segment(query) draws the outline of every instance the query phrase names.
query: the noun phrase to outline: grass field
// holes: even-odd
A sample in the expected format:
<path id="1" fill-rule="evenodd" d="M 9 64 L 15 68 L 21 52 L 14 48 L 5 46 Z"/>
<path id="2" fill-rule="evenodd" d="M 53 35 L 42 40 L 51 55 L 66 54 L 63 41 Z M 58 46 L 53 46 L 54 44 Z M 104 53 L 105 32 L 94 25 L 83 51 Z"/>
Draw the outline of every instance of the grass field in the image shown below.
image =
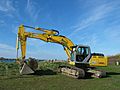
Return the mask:
<path id="1" fill-rule="evenodd" d="M 40 70 L 40 71 L 41 72 L 36 75 L 20 75 L 18 71 L 19 69 L 18 65 L 17 65 L 14 63 L 8 64 L 4 63 L 0 63 L 0 90 L 108 90 L 120 90 L 120 66 L 111 65 L 107 67 L 102 67 L 100 68 L 106 71 L 107 71 L 107 76 L 106 78 L 96 79 L 98 78 L 81 79 L 76 79 L 62 75 L 58 73 L 56 73 L 49 69 L 54 68 L 54 69 L 60 64 L 58 63 L 53 65 L 53 64 L 44 63 L 40 63 L 39 69 L 40 68 L 45 68 L 44 70 Z"/>

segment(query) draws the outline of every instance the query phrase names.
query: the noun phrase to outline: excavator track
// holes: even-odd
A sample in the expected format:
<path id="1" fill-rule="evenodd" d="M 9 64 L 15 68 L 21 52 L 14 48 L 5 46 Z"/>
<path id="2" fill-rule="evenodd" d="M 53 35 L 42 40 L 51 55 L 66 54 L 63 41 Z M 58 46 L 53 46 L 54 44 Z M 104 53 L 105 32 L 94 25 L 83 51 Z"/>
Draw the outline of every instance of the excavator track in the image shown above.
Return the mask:
<path id="1" fill-rule="evenodd" d="M 83 69 L 75 67 L 65 66 L 60 66 L 59 68 L 59 72 L 70 77 L 79 79 L 80 78 L 84 78 L 85 76 L 85 71 Z"/>
<path id="2" fill-rule="evenodd" d="M 86 72 L 91 74 L 91 77 L 98 78 L 102 78 L 107 76 L 105 71 L 93 69 L 90 69 Z"/>
<path id="3" fill-rule="evenodd" d="M 62 73 L 62 74 L 70 77 L 79 79 L 89 77 L 97 78 L 101 78 L 106 77 L 106 72 L 104 71 L 93 69 L 89 68 L 85 70 L 81 68 L 79 68 L 72 66 L 74 67 L 70 66 L 60 66 L 59 68 L 59 72 Z"/>

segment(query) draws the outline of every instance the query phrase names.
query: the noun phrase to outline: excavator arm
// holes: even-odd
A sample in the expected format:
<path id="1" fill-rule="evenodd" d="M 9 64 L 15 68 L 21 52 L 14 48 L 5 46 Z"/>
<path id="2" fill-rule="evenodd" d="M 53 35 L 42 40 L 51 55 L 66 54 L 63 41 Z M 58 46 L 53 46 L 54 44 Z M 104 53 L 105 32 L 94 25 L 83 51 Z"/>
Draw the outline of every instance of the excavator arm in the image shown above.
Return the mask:
<path id="1" fill-rule="evenodd" d="M 70 52 L 72 51 L 72 46 L 74 46 L 73 42 L 71 40 L 64 36 L 58 34 L 60 33 L 56 30 L 51 30 L 40 28 L 36 28 L 28 26 L 21 25 L 19 28 L 18 33 L 17 49 L 18 51 L 19 44 L 18 44 L 20 41 L 21 50 L 21 54 L 22 56 L 21 57 L 22 61 L 25 61 L 26 53 L 26 44 L 27 38 L 34 38 L 39 39 L 43 41 L 48 42 L 60 44 L 62 45 L 68 57 L 68 63 L 70 59 L 71 54 L 70 56 Z M 27 28 L 31 28 L 35 30 L 39 30 L 40 31 L 44 33 L 40 33 L 26 32 L 25 30 L 25 26 Z"/>

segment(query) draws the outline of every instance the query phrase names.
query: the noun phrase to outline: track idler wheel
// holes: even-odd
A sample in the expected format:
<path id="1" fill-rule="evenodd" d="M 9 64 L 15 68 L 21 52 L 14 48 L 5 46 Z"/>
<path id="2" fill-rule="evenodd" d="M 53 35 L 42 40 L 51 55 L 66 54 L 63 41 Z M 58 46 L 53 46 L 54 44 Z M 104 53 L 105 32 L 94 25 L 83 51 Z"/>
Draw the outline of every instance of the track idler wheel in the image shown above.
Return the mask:
<path id="1" fill-rule="evenodd" d="M 77 69 L 76 74 L 76 78 L 81 79 L 79 78 L 84 78 L 85 76 L 85 71 L 82 69 Z"/>

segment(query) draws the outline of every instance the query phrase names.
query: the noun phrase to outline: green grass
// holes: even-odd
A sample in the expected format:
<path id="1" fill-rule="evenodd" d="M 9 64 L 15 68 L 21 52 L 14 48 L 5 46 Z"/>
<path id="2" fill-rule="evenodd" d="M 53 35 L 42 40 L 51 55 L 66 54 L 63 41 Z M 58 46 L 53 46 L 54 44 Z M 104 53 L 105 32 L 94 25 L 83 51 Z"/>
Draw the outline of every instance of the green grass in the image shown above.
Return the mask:
<path id="1" fill-rule="evenodd" d="M 18 65 L 14 64 L 16 63 L 8 64 L 4 63 L 0 63 L 0 90 L 108 90 L 120 90 L 120 66 L 111 65 L 107 67 L 102 67 L 99 69 L 102 69 L 108 72 L 108 76 L 106 78 L 96 79 L 98 78 L 82 79 L 76 79 L 59 74 L 55 73 L 52 75 L 53 71 L 52 73 L 51 69 L 56 69 L 60 63 L 53 63 L 55 64 L 44 62 L 45 63 L 41 62 L 39 68 L 44 68 L 43 73 L 39 75 L 20 75 L 18 71 L 19 69 Z M 50 69 L 50 70 L 47 69 L 51 68 Z"/>

